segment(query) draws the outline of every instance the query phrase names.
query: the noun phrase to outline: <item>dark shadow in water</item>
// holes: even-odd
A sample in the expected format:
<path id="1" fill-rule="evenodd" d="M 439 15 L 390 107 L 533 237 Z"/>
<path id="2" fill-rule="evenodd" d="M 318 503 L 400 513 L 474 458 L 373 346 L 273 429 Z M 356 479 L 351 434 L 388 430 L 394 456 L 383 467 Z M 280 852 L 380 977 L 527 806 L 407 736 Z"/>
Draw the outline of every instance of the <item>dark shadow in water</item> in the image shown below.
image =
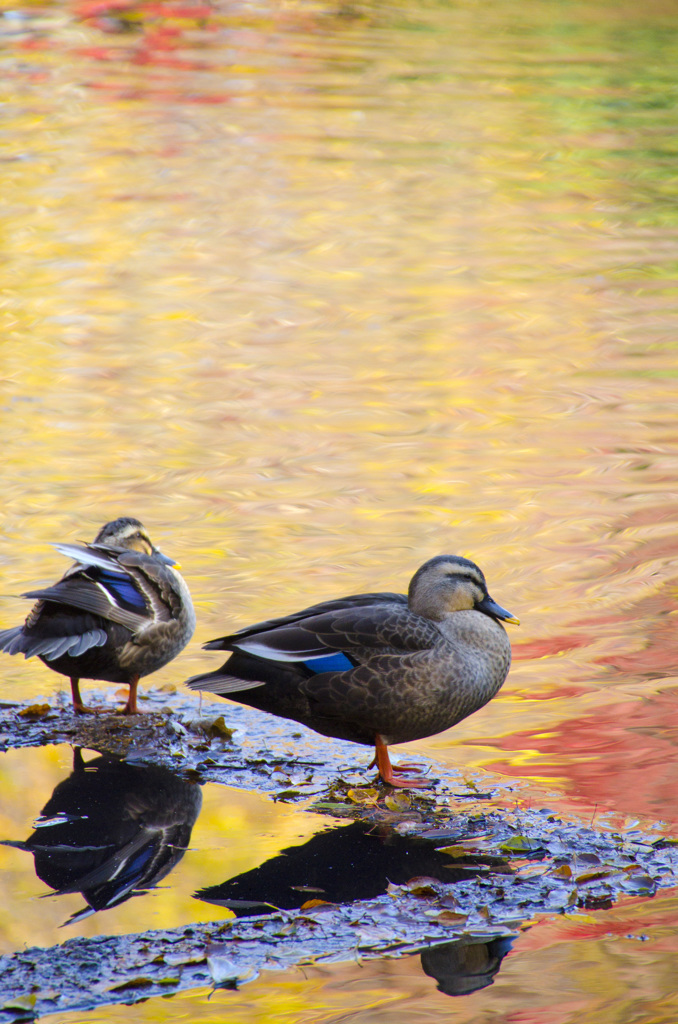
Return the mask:
<path id="1" fill-rule="evenodd" d="M 454 859 L 436 848 L 433 841 L 399 834 L 389 827 L 362 821 L 355 822 L 318 833 L 303 845 L 288 848 L 258 867 L 218 885 L 199 890 L 195 898 L 232 909 L 237 917 L 265 913 L 272 909 L 297 910 L 310 899 L 317 898 L 330 903 L 341 904 L 374 898 L 387 892 L 389 883 L 401 885 L 418 876 L 426 876 L 449 884 L 488 873 L 490 868 L 495 873 L 508 870 L 505 859 L 495 856 L 470 854 Z"/>
<path id="2" fill-rule="evenodd" d="M 428 948 L 421 952 L 421 964 L 425 973 L 436 980 L 438 990 L 449 996 L 468 995 L 492 984 L 505 955 L 511 950 L 514 939 L 508 935 L 486 941 L 470 938 Z"/>
<path id="3" fill-rule="evenodd" d="M 116 906 L 156 885 L 176 866 L 187 849 L 192 829 L 201 808 L 202 796 L 199 786 L 183 779 L 163 767 L 130 763 L 109 755 L 99 756 L 85 763 L 80 750 L 75 749 L 72 775 L 57 785 L 35 824 L 35 830 L 26 841 L 6 841 L 2 844 L 29 851 L 34 855 L 36 875 L 58 894 L 81 892 L 88 906 L 70 917 L 66 924 L 81 920 L 95 912 Z"/>
<path id="4" fill-rule="evenodd" d="M 358 821 L 319 833 L 303 845 L 288 848 L 259 867 L 218 885 L 199 890 L 195 895 L 200 900 L 229 908 L 239 917 L 269 913 L 275 909 L 298 910 L 308 901 L 318 899 L 337 905 L 372 899 L 387 892 L 389 884 L 403 885 L 415 878 L 438 880 L 449 884 L 492 872 L 509 871 L 506 861 L 498 857 L 469 854 L 455 859 L 437 849 L 433 841 L 400 835 L 387 826 Z M 491 984 L 513 940 L 508 937 L 475 939 L 468 935 L 462 939 L 423 950 L 421 954 L 423 971 L 437 980 L 439 990 L 449 995 L 467 994 Z"/>

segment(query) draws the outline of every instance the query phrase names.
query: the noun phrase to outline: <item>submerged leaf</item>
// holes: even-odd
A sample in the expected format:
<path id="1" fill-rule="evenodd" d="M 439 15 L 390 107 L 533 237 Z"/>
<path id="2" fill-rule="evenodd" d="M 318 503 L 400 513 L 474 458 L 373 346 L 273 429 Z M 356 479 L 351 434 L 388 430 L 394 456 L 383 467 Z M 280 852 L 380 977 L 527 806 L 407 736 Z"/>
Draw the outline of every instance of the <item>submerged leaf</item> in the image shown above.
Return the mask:
<path id="1" fill-rule="evenodd" d="M 345 816 L 350 809 L 349 805 L 345 803 L 340 803 L 329 801 L 319 801 L 312 804 L 311 810 L 326 812 L 335 816 Z"/>
<path id="2" fill-rule="evenodd" d="M 393 812 L 400 812 L 409 809 L 411 806 L 412 802 L 410 794 L 401 791 L 386 795 L 384 802 L 386 807 Z"/>
<path id="3" fill-rule="evenodd" d="M 349 789 L 347 795 L 352 802 L 357 804 L 376 805 L 379 797 L 379 790 L 372 788 L 359 788 L 357 789 Z"/>

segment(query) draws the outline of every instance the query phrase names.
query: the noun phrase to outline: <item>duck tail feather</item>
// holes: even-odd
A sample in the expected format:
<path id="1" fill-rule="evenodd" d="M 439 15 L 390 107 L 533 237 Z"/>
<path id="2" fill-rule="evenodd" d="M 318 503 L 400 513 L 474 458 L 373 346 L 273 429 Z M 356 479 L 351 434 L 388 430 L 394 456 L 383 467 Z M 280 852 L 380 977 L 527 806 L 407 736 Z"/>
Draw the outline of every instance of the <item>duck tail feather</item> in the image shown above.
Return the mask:
<path id="1" fill-rule="evenodd" d="M 266 685 L 263 681 L 253 680 L 244 680 L 231 675 L 215 672 L 191 677 L 186 684 L 190 689 L 214 693 L 220 695 L 248 690 Z"/>
<path id="2" fill-rule="evenodd" d="M 24 646 L 25 638 L 23 626 L 18 626 L 0 631 L 0 650 L 11 655 L 24 652 Z"/>

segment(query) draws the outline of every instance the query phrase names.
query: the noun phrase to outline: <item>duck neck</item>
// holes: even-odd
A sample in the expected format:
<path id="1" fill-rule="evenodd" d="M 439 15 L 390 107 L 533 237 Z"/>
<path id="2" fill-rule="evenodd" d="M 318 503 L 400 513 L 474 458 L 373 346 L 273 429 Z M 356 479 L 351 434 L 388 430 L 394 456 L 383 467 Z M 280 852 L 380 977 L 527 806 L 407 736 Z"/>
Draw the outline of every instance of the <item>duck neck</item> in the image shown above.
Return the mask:
<path id="1" fill-rule="evenodd" d="M 497 644 L 509 646 L 507 633 L 502 624 L 497 620 L 477 610 L 472 609 L 447 613 L 438 619 L 437 626 L 447 639 L 460 641 L 466 645 L 476 647 L 482 650 L 487 648 L 489 637 L 493 640 L 492 648 Z"/>

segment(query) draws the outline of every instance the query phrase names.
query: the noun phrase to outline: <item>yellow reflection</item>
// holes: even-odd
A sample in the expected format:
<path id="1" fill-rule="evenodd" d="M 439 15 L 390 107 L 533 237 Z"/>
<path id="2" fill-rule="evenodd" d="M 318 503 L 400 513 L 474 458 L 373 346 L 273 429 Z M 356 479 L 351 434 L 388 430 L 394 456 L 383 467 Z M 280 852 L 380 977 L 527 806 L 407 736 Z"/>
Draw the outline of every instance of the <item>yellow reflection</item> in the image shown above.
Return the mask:
<path id="1" fill-rule="evenodd" d="M 561 1024 L 635 1020 L 642 1024 L 673 1021 L 678 1011 L 678 996 L 673 980 L 678 941 L 675 892 L 646 901 L 635 900 L 613 910 L 571 915 L 541 922 L 519 935 L 490 986 L 457 999 L 437 991 L 434 979 L 423 973 L 419 955 L 401 959 L 303 966 L 288 972 L 266 972 L 237 992 L 198 990 L 165 1000 L 153 999 L 134 1007 L 110 1007 L 97 1011 L 96 1018 L 107 1024 L 148 1024 L 161 1020 L 169 1024 L 192 1020 L 207 1024 L 220 1024 L 226 1018 L 236 1024 L 257 1024 L 274 1020 L 280 1024 L 327 1024 L 343 1018 L 380 1024 L 424 1024 L 434 1017 L 474 1024 L 496 1019 L 554 1020 Z M 80 1024 L 82 1014 L 61 1015 L 58 1024 Z M 46 1017 L 48 1024 L 57 1024 L 55 1017 Z M 535 979 L 547 979 L 548 983 L 535 984 Z"/>

